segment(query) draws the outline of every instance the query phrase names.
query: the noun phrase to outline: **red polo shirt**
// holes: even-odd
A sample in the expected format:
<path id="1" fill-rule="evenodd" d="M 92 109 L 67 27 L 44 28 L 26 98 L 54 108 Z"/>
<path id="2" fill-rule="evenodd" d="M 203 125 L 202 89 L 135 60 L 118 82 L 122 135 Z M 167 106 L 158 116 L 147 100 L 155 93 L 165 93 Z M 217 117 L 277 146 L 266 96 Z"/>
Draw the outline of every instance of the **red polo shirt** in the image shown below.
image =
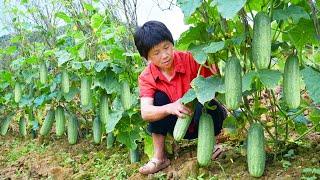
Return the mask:
<path id="1" fill-rule="evenodd" d="M 140 97 L 151 97 L 153 98 L 156 91 L 162 91 L 166 93 L 169 97 L 172 103 L 173 102 L 182 97 L 190 88 L 190 84 L 193 79 L 196 78 L 198 70 L 200 66 L 193 57 L 191 53 L 187 52 L 174 51 L 173 59 L 174 69 L 174 74 L 172 80 L 168 81 L 158 68 L 154 64 L 150 63 L 139 76 L 139 81 Z M 204 77 L 207 77 L 213 74 L 208 68 L 202 67 L 200 74 Z"/>

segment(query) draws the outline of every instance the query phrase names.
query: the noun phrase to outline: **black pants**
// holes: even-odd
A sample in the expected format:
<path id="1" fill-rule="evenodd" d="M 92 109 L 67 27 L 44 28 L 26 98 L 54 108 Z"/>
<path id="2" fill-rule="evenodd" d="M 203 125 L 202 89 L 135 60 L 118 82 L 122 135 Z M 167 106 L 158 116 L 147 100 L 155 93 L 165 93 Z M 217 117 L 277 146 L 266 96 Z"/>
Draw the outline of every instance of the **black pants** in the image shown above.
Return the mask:
<path id="1" fill-rule="evenodd" d="M 165 135 L 168 133 L 173 134 L 174 127 L 177 120 L 177 116 L 175 115 L 169 115 L 163 119 L 153 122 L 149 123 L 148 127 L 147 129 L 148 133 L 153 133 Z M 209 103 L 210 106 L 215 105 L 218 107 L 214 110 L 211 110 L 207 109 L 207 113 L 211 115 L 214 122 L 214 129 L 215 135 L 218 135 L 221 131 L 223 122 L 227 115 L 225 108 L 215 100 L 211 100 Z M 198 103 L 195 108 L 195 110 L 194 115 L 184 139 L 193 139 L 197 138 L 198 134 L 198 129 L 199 121 L 202 111 L 203 105 L 200 103 Z M 156 106 L 160 106 L 165 105 L 171 103 L 168 97 L 164 92 L 158 91 L 155 93 L 154 100 L 154 105 Z"/>

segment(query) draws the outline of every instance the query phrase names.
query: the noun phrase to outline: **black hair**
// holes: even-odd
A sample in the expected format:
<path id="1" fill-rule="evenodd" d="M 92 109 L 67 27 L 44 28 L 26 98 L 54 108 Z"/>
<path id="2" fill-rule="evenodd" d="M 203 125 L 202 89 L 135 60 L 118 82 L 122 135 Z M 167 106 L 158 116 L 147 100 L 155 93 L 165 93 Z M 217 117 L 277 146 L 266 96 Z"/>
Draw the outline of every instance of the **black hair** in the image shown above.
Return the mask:
<path id="1" fill-rule="evenodd" d="M 171 33 L 167 27 L 161 22 L 157 21 L 149 21 L 140 27 L 138 27 L 134 35 L 134 39 L 135 45 L 137 48 L 141 56 L 147 59 L 148 55 L 148 52 L 155 46 L 164 41 L 170 41 L 173 45 L 174 43 L 173 38 Z"/>

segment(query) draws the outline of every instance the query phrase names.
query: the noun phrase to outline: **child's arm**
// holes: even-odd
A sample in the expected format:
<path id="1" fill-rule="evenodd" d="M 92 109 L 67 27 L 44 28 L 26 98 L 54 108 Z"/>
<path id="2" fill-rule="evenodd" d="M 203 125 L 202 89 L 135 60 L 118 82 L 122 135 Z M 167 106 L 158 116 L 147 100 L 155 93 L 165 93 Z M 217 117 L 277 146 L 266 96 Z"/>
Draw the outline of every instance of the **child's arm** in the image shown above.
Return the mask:
<path id="1" fill-rule="evenodd" d="M 169 115 L 174 114 L 172 115 L 177 115 L 178 117 L 182 117 L 186 114 L 192 114 L 192 111 L 187 107 L 180 103 L 180 99 L 172 103 L 166 105 L 160 106 L 154 106 L 153 103 L 153 98 L 147 97 L 142 97 L 141 100 L 141 113 L 142 119 L 143 119 L 149 122 L 152 122 L 160 120 Z"/>

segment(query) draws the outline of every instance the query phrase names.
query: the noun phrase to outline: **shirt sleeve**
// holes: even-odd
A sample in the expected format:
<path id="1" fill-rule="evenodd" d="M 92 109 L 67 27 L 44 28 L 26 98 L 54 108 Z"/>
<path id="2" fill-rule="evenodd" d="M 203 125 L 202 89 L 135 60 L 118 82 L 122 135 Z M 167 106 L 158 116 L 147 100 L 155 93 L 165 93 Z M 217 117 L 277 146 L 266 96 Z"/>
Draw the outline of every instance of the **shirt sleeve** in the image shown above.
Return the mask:
<path id="1" fill-rule="evenodd" d="M 138 80 L 139 84 L 139 91 L 140 97 L 152 97 L 153 99 L 154 95 L 154 94 L 156 90 L 155 88 L 149 80 L 145 76 L 141 75 L 140 75 Z"/>

